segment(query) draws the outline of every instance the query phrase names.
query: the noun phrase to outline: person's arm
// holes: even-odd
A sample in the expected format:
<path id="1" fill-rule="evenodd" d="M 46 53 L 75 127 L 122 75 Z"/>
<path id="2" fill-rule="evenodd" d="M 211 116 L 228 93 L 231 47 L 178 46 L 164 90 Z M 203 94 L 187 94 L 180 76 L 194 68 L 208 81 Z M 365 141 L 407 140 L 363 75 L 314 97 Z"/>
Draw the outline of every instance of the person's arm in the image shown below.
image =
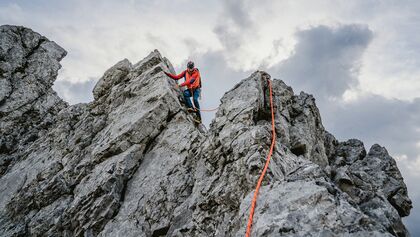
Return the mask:
<path id="1" fill-rule="evenodd" d="M 184 71 L 177 75 L 174 75 L 170 73 L 166 72 L 164 72 L 165 74 L 175 80 L 178 80 L 185 76 L 186 71 L 184 69 Z"/>

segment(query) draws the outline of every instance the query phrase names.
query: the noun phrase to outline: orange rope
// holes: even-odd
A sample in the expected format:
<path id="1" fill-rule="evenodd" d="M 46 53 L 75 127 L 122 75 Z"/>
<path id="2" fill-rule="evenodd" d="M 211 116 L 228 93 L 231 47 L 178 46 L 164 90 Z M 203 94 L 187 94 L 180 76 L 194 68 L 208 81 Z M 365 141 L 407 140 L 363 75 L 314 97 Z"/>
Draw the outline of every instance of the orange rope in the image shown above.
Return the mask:
<path id="1" fill-rule="evenodd" d="M 268 78 L 269 89 L 270 93 L 270 104 L 271 108 L 272 124 L 272 140 L 269 153 L 263 170 L 259 178 L 254 194 L 251 206 L 250 214 L 249 217 L 246 232 L 246 237 L 249 237 L 251 233 L 251 228 L 253 220 L 253 217 L 257 199 L 258 193 L 262 182 L 269 164 L 274 148 L 275 143 L 276 139 L 275 128 L 275 121 L 273 105 L 272 94 L 272 89 L 271 82 Z"/>
<path id="2" fill-rule="evenodd" d="M 201 112 L 207 112 L 214 111 L 218 109 L 218 107 L 217 107 L 213 109 L 197 109 Z"/>

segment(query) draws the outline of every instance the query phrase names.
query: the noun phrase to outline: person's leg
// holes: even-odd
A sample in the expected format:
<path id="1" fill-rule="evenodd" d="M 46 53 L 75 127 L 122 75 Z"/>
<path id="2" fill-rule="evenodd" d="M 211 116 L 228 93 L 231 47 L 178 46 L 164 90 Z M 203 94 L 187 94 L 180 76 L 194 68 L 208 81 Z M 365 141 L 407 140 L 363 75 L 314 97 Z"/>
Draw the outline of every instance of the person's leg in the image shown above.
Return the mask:
<path id="1" fill-rule="evenodd" d="M 194 90 L 193 95 L 194 104 L 197 110 L 197 114 L 201 121 L 201 117 L 200 106 L 198 101 L 199 95 L 200 97 L 201 90 L 202 89 L 198 88 Z"/>
<path id="2" fill-rule="evenodd" d="M 191 94 L 189 90 L 190 89 L 185 89 L 183 93 L 185 102 L 187 107 L 189 108 L 193 108 L 191 100 L 190 101 Z"/>
<path id="3" fill-rule="evenodd" d="M 199 88 L 195 89 L 193 92 L 193 96 L 194 104 L 197 109 L 200 109 L 200 106 L 198 101 L 199 95 L 200 97 L 201 89 Z"/>

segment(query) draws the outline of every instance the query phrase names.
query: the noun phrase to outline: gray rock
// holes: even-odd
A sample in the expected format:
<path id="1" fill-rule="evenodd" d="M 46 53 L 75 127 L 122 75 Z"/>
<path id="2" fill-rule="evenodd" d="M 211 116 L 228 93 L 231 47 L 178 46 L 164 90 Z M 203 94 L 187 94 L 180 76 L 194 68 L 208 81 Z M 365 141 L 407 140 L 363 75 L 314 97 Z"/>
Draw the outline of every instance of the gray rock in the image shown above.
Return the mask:
<path id="1" fill-rule="evenodd" d="M 174 71 L 171 63 L 156 50 L 134 65 L 125 58 L 106 71 L 93 89 L 94 101 L 69 106 L 51 89 L 65 51 L 53 42 L 27 28 L 1 25 L 0 53 L 0 236 L 244 236 L 253 191 L 265 161 L 271 141 L 271 118 L 268 81 L 271 77 L 266 73 L 258 70 L 225 94 L 208 132 L 204 132 L 193 124 L 192 115 L 186 111 L 180 91 L 174 88 L 175 82 L 164 75 L 163 71 Z M 412 206 L 402 177 L 394 160 L 382 146 L 374 145 L 367 154 L 362 142 L 354 139 L 340 143 L 324 129 L 314 97 L 303 92 L 297 95 L 283 81 L 274 79 L 271 83 L 273 90 L 277 141 L 271 161 L 259 195 L 253 223 L 252 236 L 409 236 L 400 218 L 408 215 Z"/>
<path id="2" fill-rule="evenodd" d="M 6 173 L 9 167 L 19 160 L 24 159 L 28 155 L 27 148 L 36 140 L 42 136 L 55 121 L 57 115 L 60 110 L 67 106 L 67 103 L 57 96 L 56 92 L 51 89 L 52 84 L 56 77 L 58 69 L 61 67 L 59 61 L 66 55 L 66 51 L 53 42 L 49 41 L 44 37 L 27 28 L 12 26 L 0 26 L 0 32 L 1 36 L 0 45 L 0 145 L 0 177 Z"/>
<path id="3" fill-rule="evenodd" d="M 353 139 L 339 145 L 339 151 L 345 147 L 346 157 L 354 157 L 351 163 L 339 168 L 340 171 L 335 175 L 336 177 L 342 172 L 341 176 L 346 176 L 349 181 L 344 183 L 336 178 L 334 179 L 343 191 L 350 195 L 352 199 L 361 209 L 366 214 L 372 218 L 384 223 L 389 232 L 397 236 L 406 236 L 406 230 L 401 220 L 401 217 L 409 215 L 412 204 L 407 194 L 407 189 L 405 184 L 394 159 L 390 157 L 386 149 L 377 144 L 373 145 L 367 155 L 361 142 Z"/>

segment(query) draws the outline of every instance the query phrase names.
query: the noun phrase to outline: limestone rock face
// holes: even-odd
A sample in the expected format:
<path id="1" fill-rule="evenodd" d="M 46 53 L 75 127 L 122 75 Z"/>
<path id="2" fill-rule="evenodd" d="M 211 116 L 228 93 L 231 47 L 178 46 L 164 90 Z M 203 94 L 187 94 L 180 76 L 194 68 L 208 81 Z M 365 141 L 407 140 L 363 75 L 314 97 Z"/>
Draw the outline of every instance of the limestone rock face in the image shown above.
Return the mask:
<path id="1" fill-rule="evenodd" d="M 28 156 L 27 147 L 37 139 L 44 135 L 46 131 L 54 122 L 59 111 L 67 106 L 67 105 L 51 88 L 60 67 L 59 61 L 66 55 L 66 51 L 56 44 L 37 33 L 25 28 L 20 27 L 0 26 L 0 129 L 1 133 L 0 140 L 0 176 L 4 175 L 8 166 Z"/>
<path id="2" fill-rule="evenodd" d="M 106 71 L 93 89 L 94 101 L 69 106 L 51 89 L 65 51 L 53 42 L 27 28 L 12 26 L 0 26 L 0 236 L 244 236 L 253 191 L 269 150 L 271 139 L 271 119 L 268 80 L 272 83 L 277 139 L 273 156 L 259 196 L 254 218 L 252 236 L 409 236 L 400 218 L 408 215 L 412 206 L 402 177 L 395 162 L 384 147 L 374 144 L 367 153 L 363 143 L 356 139 L 340 142 L 324 129 L 318 109 L 312 96 L 302 92 L 297 96 L 282 80 L 272 79 L 267 73 L 258 71 L 242 81 L 224 95 L 215 118 L 207 132 L 196 126 L 183 103 L 180 90 L 174 88 L 175 82 L 164 75 L 163 71 L 173 71 L 173 65 L 156 50 L 134 65 L 125 58 Z"/>

